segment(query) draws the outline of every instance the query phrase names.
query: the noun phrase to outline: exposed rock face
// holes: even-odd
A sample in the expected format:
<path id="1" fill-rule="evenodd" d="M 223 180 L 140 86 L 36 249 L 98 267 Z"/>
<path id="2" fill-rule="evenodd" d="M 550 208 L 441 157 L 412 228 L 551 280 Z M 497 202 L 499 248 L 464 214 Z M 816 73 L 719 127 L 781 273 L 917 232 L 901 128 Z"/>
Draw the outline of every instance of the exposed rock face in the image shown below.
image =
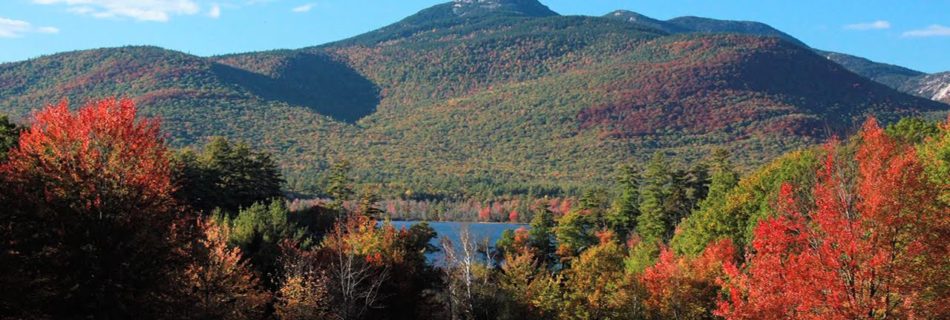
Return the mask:
<path id="1" fill-rule="evenodd" d="M 552 16 L 557 14 L 536 0 L 453 0 L 453 12 L 460 16 L 467 16 L 477 14 L 496 12 L 506 12 L 529 16 Z"/>
<path id="2" fill-rule="evenodd" d="M 912 85 L 913 93 L 919 96 L 929 98 L 933 100 L 948 103 L 950 103 L 950 72 L 944 72 L 942 73 L 930 74 L 916 79 Z"/>

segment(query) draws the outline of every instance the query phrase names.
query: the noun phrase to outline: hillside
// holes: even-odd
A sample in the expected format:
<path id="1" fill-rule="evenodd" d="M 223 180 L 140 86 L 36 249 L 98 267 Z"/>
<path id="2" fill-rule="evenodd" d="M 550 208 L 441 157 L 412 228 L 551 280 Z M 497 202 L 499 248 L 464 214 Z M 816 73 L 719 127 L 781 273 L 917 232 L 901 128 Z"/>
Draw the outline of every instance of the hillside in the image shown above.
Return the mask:
<path id="1" fill-rule="evenodd" d="M 945 111 L 948 106 L 904 94 L 853 73 L 806 48 L 777 38 L 730 34 L 672 34 L 667 30 L 629 23 L 629 19 L 560 16 L 533 0 L 458 1 L 430 8 L 382 29 L 331 44 L 294 50 L 271 51 L 202 58 L 152 47 L 117 48 L 65 53 L 0 66 L 0 110 L 20 120 L 42 104 L 67 97 L 75 101 L 110 95 L 135 96 L 148 114 L 163 116 L 171 141 L 178 146 L 201 144 L 208 136 L 221 135 L 242 139 L 277 153 L 292 191 L 316 193 L 328 163 L 344 158 L 353 164 L 357 180 L 385 184 L 384 190 L 393 194 L 478 194 L 569 191 L 608 181 L 618 164 L 642 161 L 656 151 L 667 151 L 695 161 L 713 149 L 726 146 L 743 165 L 757 165 L 786 151 L 852 130 L 866 115 L 875 114 L 886 120 L 920 112 Z M 708 19 L 679 19 L 673 28 L 711 28 Z M 761 30 L 757 24 L 739 23 L 743 30 Z"/>
<path id="2" fill-rule="evenodd" d="M 938 101 L 947 102 L 948 98 L 939 94 L 943 88 L 950 88 L 950 80 L 946 77 L 945 73 L 929 74 L 899 66 L 872 61 L 864 58 L 842 53 L 813 49 L 816 53 L 843 66 L 850 71 L 903 92 Z M 721 20 L 691 16 L 674 18 L 666 21 L 657 20 L 632 11 L 618 10 L 605 15 L 604 18 L 619 20 L 672 34 L 689 33 L 722 33 L 740 34 L 771 37 L 776 37 L 804 47 L 809 48 L 804 42 L 770 26 L 759 22 Z"/>

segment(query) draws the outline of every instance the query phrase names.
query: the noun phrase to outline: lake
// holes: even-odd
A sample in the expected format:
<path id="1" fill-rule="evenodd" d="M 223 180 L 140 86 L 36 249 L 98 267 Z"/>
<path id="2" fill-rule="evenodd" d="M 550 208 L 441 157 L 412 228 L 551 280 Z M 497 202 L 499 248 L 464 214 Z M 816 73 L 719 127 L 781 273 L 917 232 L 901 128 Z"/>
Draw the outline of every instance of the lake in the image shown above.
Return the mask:
<path id="1" fill-rule="evenodd" d="M 514 230 L 523 227 L 528 227 L 528 224 L 500 223 L 485 223 L 463 222 L 428 222 L 431 227 L 437 232 L 437 238 L 433 239 L 431 243 L 437 247 L 441 248 L 440 239 L 447 236 L 457 247 L 460 242 L 459 237 L 459 233 L 464 227 L 468 227 L 473 240 L 475 240 L 479 243 L 483 243 L 486 238 L 492 247 L 505 230 Z M 420 221 L 392 221 L 392 225 L 398 229 L 408 228 L 415 224 L 420 223 Z M 435 253 L 431 253 L 427 255 L 429 263 L 438 263 L 442 261 L 443 255 L 441 251 Z"/>

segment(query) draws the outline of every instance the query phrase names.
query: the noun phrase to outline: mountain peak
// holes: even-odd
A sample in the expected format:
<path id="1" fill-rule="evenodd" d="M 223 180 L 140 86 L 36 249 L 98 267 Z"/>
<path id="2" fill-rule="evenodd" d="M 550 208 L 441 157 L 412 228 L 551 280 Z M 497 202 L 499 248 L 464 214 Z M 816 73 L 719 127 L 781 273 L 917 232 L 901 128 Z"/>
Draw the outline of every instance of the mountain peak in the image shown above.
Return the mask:
<path id="1" fill-rule="evenodd" d="M 501 12 L 513 13 L 528 16 L 556 16 L 558 14 L 536 0 L 453 0 L 453 12 L 459 16 L 468 16 L 478 14 Z"/>

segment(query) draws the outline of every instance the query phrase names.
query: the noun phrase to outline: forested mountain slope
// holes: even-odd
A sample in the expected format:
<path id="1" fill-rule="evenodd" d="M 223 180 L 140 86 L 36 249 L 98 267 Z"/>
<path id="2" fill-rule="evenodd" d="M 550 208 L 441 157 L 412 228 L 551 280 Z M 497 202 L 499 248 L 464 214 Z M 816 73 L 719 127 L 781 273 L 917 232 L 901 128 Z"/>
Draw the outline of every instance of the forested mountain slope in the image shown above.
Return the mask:
<path id="1" fill-rule="evenodd" d="M 857 74 L 886 85 L 897 90 L 933 100 L 947 103 L 950 99 L 939 93 L 943 90 L 950 90 L 950 81 L 944 73 L 930 74 L 894 65 L 872 61 L 864 58 L 842 53 L 814 49 L 815 52 Z M 697 17 L 679 17 L 664 21 L 651 18 L 632 11 L 618 10 L 605 15 L 605 18 L 625 21 L 631 23 L 673 34 L 680 33 L 718 33 L 741 34 L 772 37 L 776 37 L 804 47 L 809 47 L 804 42 L 770 26 L 759 22 L 721 20 Z"/>
<path id="2" fill-rule="evenodd" d="M 904 94 L 860 76 L 798 44 L 780 38 L 733 34 L 682 34 L 618 19 L 558 15 L 534 0 L 458 1 L 432 7 L 385 28 L 342 41 L 303 49 L 249 53 L 203 58 L 152 47 L 130 47 L 65 53 L 0 66 L 0 111 L 22 120 L 34 109 L 66 97 L 78 102 L 111 95 L 134 97 L 148 114 L 162 116 L 171 141 L 180 146 L 204 143 L 209 136 L 222 135 L 241 139 L 276 152 L 293 191 L 315 194 L 328 164 L 345 158 L 353 165 L 359 181 L 386 183 L 383 189 L 392 194 L 497 194 L 513 192 L 558 192 L 607 181 L 618 163 L 636 162 L 659 150 L 676 153 L 685 159 L 699 159 L 715 148 L 728 147 L 743 165 L 759 164 L 785 151 L 850 131 L 870 113 L 886 120 L 917 113 L 946 111 L 949 106 Z M 708 20 L 679 19 L 675 28 L 709 27 Z M 763 30 L 756 24 L 743 24 L 747 30 Z"/>

